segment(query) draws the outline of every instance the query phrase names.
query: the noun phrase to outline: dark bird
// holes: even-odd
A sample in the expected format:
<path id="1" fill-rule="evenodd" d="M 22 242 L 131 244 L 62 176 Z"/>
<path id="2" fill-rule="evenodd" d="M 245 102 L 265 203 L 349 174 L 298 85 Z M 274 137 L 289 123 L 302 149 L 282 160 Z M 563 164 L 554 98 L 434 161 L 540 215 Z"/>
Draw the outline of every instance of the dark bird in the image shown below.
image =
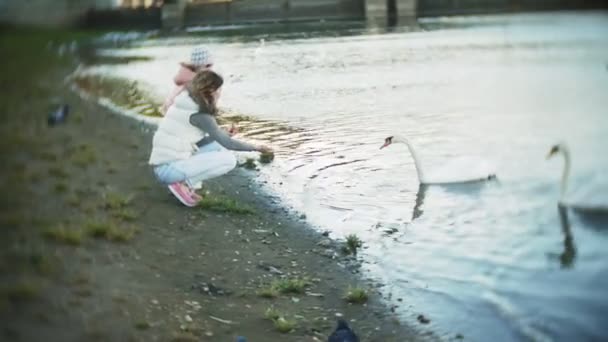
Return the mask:
<path id="1" fill-rule="evenodd" d="M 69 107 L 67 104 L 63 104 L 56 110 L 48 114 L 48 124 L 49 126 L 53 126 L 62 123 L 66 120 L 69 113 Z"/>
<path id="2" fill-rule="evenodd" d="M 359 342 L 359 338 L 349 326 L 345 320 L 339 318 L 336 329 L 328 338 L 328 342 Z"/>

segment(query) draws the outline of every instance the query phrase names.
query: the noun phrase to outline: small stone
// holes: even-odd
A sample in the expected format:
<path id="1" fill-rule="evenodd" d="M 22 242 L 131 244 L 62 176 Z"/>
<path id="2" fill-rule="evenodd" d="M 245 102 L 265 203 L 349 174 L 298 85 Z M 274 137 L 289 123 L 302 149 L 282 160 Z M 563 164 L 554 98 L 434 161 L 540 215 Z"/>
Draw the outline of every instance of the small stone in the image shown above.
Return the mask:
<path id="1" fill-rule="evenodd" d="M 343 314 L 341 313 L 336 312 L 335 315 L 335 316 L 339 318 L 343 317 Z"/>
<path id="2" fill-rule="evenodd" d="M 317 245 L 324 248 L 328 248 L 331 247 L 332 243 L 333 242 L 329 239 L 323 239 L 317 243 Z"/>
<path id="3" fill-rule="evenodd" d="M 327 249 L 321 252 L 321 254 L 322 256 L 327 257 L 333 259 L 336 257 L 336 253 L 334 251 L 330 249 Z"/>
<path id="4" fill-rule="evenodd" d="M 192 322 L 193 320 L 189 315 L 185 315 L 185 317 L 184 317 L 187 323 L 188 322 Z"/>
<path id="5" fill-rule="evenodd" d="M 421 314 L 417 316 L 417 320 L 422 324 L 426 324 L 430 323 L 430 319 L 429 319 L 423 315 Z"/>
<path id="6" fill-rule="evenodd" d="M 159 305 L 159 301 L 155 299 L 152 299 L 151 302 L 153 305 Z"/>

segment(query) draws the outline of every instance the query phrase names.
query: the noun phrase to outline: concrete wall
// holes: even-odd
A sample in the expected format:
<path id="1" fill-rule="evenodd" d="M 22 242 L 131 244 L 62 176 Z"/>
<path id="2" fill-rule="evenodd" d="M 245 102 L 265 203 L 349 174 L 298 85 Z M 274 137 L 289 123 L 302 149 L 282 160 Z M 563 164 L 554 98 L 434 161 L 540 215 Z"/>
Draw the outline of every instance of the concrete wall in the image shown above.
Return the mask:
<path id="1" fill-rule="evenodd" d="M 187 4 L 183 22 L 184 26 L 214 24 L 226 24 L 283 21 L 319 20 L 324 19 L 365 19 L 365 13 L 364 0 L 236 0 L 232 1 L 220 1 L 204 4 Z"/>
<path id="2" fill-rule="evenodd" d="M 547 10 L 574 9 L 608 8 L 608 0 L 508 0 L 418 0 L 418 8 L 417 13 L 418 17 L 445 15 L 472 14 L 497 13 L 519 11 Z"/>
<path id="3" fill-rule="evenodd" d="M 96 8 L 105 9 L 114 7 L 119 3 L 115 0 L 0 0 L 0 22 L 5 24 L 22 25 L 49 26 L 69 26 L 78 22 L 87 11 L 92 8 Z"/>

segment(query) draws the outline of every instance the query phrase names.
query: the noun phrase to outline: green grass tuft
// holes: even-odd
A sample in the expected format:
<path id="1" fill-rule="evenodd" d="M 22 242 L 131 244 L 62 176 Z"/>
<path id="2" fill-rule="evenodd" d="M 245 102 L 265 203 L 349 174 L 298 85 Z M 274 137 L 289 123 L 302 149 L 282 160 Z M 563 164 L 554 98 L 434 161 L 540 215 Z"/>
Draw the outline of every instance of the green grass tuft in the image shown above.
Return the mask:
<path id="1" fill-rule="evenodd" d="M 36 299 L 40 294 L 41 288 L 36 284 L 32 282 L 22 280 L 17 283 L 7 286 L 3 285 L 0 289 L 0 296 L 4 298 L 8 299 L 12 301 L 26 301 Z"/>
<path id="2" fill-rule="evenodd" d="M 100 238 L 115 242 L 126 242 L 131 240 L 134 236 L 137 230 L 134 228 L 121 228 L 111 223 L 107 222 L 88 222 L 85 226 L 88 235 L 96 238 Z"/>
<path id="3" fill-rule="evenodd" d="M 288 333 L 294 330 L 296 326 L 296 321 L 286 319 L 284 314 L 279 311 L 273 307 L 268 307 L 264 314 L 265 319 L 272 321 L 275 328 L 278 332 L 284 333 Z"/>
<path id="4" fill-rule="evenodd" d="M 116 209 L 112 214 L 115 218 L 125 221 L 131 222 L 136 220 L 138 216 L 137 215 L 134 211 L 124 208 L 120 209 Z"/>
<path id="5" fill-rule="evenodd" d="M 245 214 L 251 214 L 254 212 L 250 207 L 238 204 L 235 200 L 230 199 L 226 198 L 212 198 L 206 195 L 201 202 L 199 202 L 198 206 L 204 209 L 213 211 L 230 213 Z"/>
<path id="6" fill-rule="evenodd" d="M 149 322 L 145 321 L 139 321 L 135 323 L 135 328 L 139 330 L 146 330 L 150 328 L 151 326 Z"/>
<path id="7" fill-rule="evenodd" d="M 356 254 L 359 248 L 362 247 L 363 243 L 356 234 L 351 234 L 346 237 L 346 244 L 343 249 L 343 251 L 347 254 Z"/>
<path id="8" fill-rule="evenodd" d="M 367 303 L 368 297 L 367 291 L 361 288 L 355 287 L 349 287 L 344 297 L 345 300 L 350 303 L 359 304 Z"/>
<path id="9" fill-rule="evenodd" d="M 273 307 L 269 307 L 265 312 L 264 317 L 269 320 L 273 321 L 283 316 L 282 313 Z"/>
<path id="10" fill-rule="evenodd" d="M 286 294 L 290 293 L 299 294 L 304 293 L 306 287 L 310 285 L 310 282 L 305 278 L 288 278 L 276 280 L 272 282 L 271 287 L 272 288 L 281 293 Z"/>
<path id="11" fill-rule="evenodd" d="M 75 246 L 81 245 L 83 240 L 84 235 L 82 230 L 76 229 L 69 229 L 63 226 L 58 226 L 53 228 L 47 229 L 43 231 L 43 236 L 48 239 L 63 243 L 70 245 Z"/>
<path id="12" fill-rule="evenodd" d="M 87 144 L 82 144 L 72 149 L 71 154 L 71 159 L 74 164 L 79 167 L 84 168 L 96 162 L 97 158 L 96 153 L 93 147 Z"/>
<path id="13" fill-rule="evenodd" d="M 283 317 L 279 317 L 279 318 L 273 321 L 275 329 L 279 332 L 282 333 L 288 333 L 294 330 L 296 326 L 296 322 L 293 320 L 289 320 Z"/>
<path id="14" fill-rule="evenodd" d="M 275 298 L 279 296 L 279 291 L 273 287 L 272 286 L 268 286 L 257 291 L 257 295 L 260 297 L 264 298 L 271 299 Z"/>
<path id="15" fill-rule="evenodd" d="M 65 179 L 69 177 L 69 175 L 67 171 L 66 172 L 64 168 L 57 166 L 53 166 L 48 169 L 48 174 L 53 177 L 61 179 Z"/>
<path id="16" fill-rule="evenodd" d="M 133 195 L 126 196 L 119 193 L 113 192 L 107 192 L 104 197 L 104 205 L 106 209 L 116 210 L 125 208 L 125 207 L 129 206 L 133 199 Z"/>
<path id="17" fill-rule="evenodd" d="M 66 183 L 62 182 L 59 182 L 55 184 L 53 188 L 56 193 L 66 193 L 68 190 L 68 186 Z"/>

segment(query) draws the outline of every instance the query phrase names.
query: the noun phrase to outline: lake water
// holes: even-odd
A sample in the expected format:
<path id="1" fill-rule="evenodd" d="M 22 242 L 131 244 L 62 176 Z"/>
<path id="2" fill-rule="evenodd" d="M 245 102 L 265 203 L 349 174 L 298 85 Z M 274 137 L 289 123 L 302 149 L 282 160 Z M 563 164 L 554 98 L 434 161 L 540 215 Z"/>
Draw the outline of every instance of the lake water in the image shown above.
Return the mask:
<path id="1" fill-rule="evenodd" d="M 608 221 L 569 213 L 566 221 L 561 219 L 556 206 L 563 159 L 545 160 L 551 145 L 562 140 L 569 145 L 574 163 L 569 186 L 573 189 L 608 175 L 608 12 L 562 12 L 551 13 L 423 19 L 419 30 L 403 29 L 381 32 L 356 27 L 333 31 L 329 34 L 303 33 L 242 35 L 215 38 L 195 33 L 186 36 L 146 40 L 130 48 L 105 51 L 112 54 L 151 56 L 154 60 L 131 64 L 94 67 L 90 70 L 137 80 L 151 93 L 162 98 L 168 91 L 177 62 L 186 58 L 193 44 L 206 44 L 215 56 L 217 67 L 227 79 L 220 106 L 261 120 L 246 125 L 245 137 L 276 145 L 279 154 L 272 165 L 262 167 L 258 177 L 288 205 L 306 214 L 311 224 L 339 238 L 355 232 L 366 244 L 360 255 L 365 275 L 384 284 L 381 290 L 403 321 L 416 325 L 416 316 L 422 312 L 432 323 L 423 327 L 449 339 L 460 333 L 469 341 L 595 341 L 608 339 Z M 405 145 L 396 144 L 380 151 L 385 136 L 404 135 L 414 144 L 425 171 L 446 178 L 472 175 L 480 167 L 492 166 L 499 179 L 481 184 L 419 187 L 413 160 Z M 465 166 L 442 169 L 442 165 L 467 157 Z"/>

